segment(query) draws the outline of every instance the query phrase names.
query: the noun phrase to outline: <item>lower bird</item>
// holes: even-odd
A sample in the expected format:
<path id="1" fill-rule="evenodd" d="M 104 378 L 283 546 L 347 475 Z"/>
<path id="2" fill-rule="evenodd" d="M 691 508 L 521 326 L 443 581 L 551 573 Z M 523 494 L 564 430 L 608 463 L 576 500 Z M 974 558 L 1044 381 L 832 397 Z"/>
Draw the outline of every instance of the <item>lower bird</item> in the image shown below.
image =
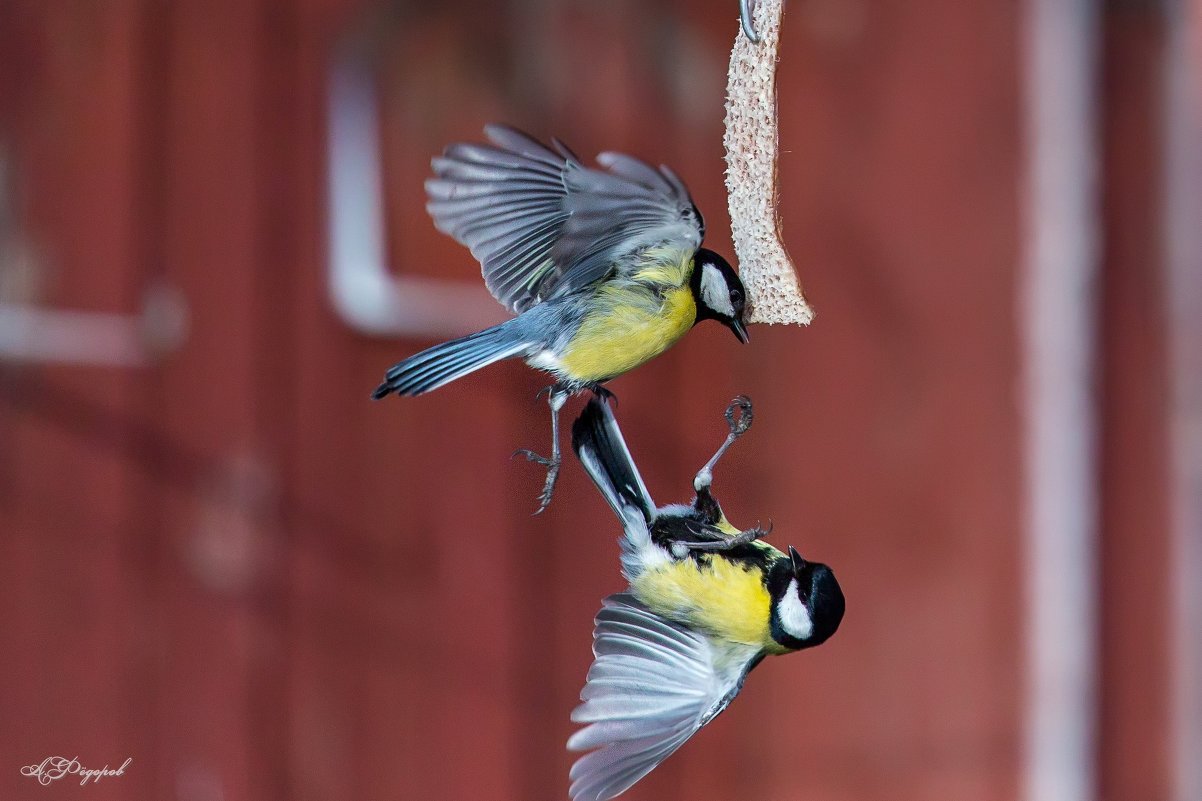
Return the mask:
<path id="1" fill-rule="evenodd" d="M 491 144 L 454 144 L 432 162 L 436 177 L 427 181 L 428 208 L 437 228 L 468 247 L 481 264 L 485 283 L 495 298 L 518 316 L 490 328 L 425 350 L 391 367 L 371 397 L 423 394 L 505 358 L 520 358 L 555 377 L 548 397 L 552 416 L 552 449 L 550 457 L 519 451 L 548 468 L 538 512 L 549 504 L 560 466 L 558 415 L 569 394 L 589 389 L 607 395 L 602 385 L 663 353 L 701 320 L 713 319 L 728 327 L 741 342 L 747 342 L 744 287 L 727 260 L 701 246 L 705 225 L 684 184 L 673 172 L 618 153 L 603 153 L 596 158 L 604 169 L 587 168 L 563 143 L 553 140 L 551 148 L 512 128 L 493 125 L 484 129 Z"/>
<path id="2" fill-rule="evenodd" d="M 730 523 L 711 492 L 712 471 L 722 454 L 751 425 L 751 402 L 740 396 L 726 412 L 731 433 L 694 480 L 696 496 L 691 505 L 654 506 L 607 403 L 594 397 L 573 426 L 573 447 L 586 470 L 622 522 L 621 563 L 629 588 L 605 599 L 595 621 L 593 662 L 572 721 L 587 725 L 568 740 L 568 749 L 591 752 L 579 758 L 570 771 L 573 801 L 605 801 L 629 789 L 726 708 L 740 691 L 747 676 L 767 655 L 779 655 L 819 645 L 835 633 L 844 615 L 844 596 L 830 567 L 803 559 L 791 546 L 785 554 L 759 539 L 766 532 L 757 527 L 741 531 Z"/>

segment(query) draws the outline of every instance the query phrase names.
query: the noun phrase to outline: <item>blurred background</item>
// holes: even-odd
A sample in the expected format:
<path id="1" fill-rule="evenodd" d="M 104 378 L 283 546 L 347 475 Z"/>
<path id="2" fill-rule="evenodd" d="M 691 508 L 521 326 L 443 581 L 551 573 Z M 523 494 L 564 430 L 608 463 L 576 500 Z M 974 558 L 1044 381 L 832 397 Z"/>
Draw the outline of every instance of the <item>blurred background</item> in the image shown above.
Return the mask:
<path id="1" fill-rule="evenodd" d="M 425 397 L 372 403 L 367 396 L 391 363 L 436 341 L 501 318 L 469 253 L 434 230 L 422 207 L 430 157 L 496 119 L 564 140 L 585 157 L 612 148 L 673 165 L 708 219 L 709 247 L 730 254 L 721 141 L 726 58 L 738 24 L 735 0 L 518 0 L 379 3 L 361 0 L 0 0 L 0 768 L 0 797 L 237 801 L 567 798 L 569 718 L 589 664 L 592 618 L 603 596 L 619 589 L 615 521 L 571 459 L 550 510 L 532 518 L 543 473 L 510 453 L 549 445 L 542 377 L 520 364 L 501 364 Z M 772 541 L 834 566 L 849 601 L 842 630 L 822 648 L 762 665 L 737 703 L 626 796 L 630 799 L 1147 801 L 1202 800 L 1202 293 L 1199 40 L 1202 2 L 789 0 L 779 65 L 783 232 L 818 315 L 810 329 L 756 327 L 746 348 L 718 325 L 701 326 L 668 354 L 612 384 L 634 454 L 659 502 L 688 500 L 692 474 L 723 438 L 722 409 L 740 391 L 756 400 L 756 425 L 718 469 L 715 488 L 736 523 L 774 522 Z M 39 786 L 19 770 L 54 754 L 129 769 L 92 787 Z"/>

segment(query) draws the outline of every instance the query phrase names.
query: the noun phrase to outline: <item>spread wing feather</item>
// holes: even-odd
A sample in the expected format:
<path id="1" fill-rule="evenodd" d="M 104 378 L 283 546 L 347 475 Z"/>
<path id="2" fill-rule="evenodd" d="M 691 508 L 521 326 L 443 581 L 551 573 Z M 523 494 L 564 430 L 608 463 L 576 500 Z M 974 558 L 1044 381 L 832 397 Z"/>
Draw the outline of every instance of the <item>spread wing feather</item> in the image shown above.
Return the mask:
<path id="1" fill-rule="evenodd" d="M 426 182 L 428 209 L 437 228 L 468 247 L 481 264 L 485 283 L 497 301 L 518 313 L 549 297 L 573 293 L 631 264 L 640 250 L 660 246 L 694 250 L 701 245 L 704 224 L 684 184 L 668 167 L 655 168 L 626 154 L 604 153 L 597 158 L 604 170 L 587 167 L 564 145 L 554 139 L 549 147 L 512 128 L 492 124 L 484 129 L 490 144 L 459 143 L 431 161 L 435 176 Z"/>
<path id="2" fill-rule="evenodd" d="M 623 792 L 657 766 L 727 705 L 738 691 L 751 659 L 720 665 L 712 646 L 703 635 L 660 617 L 639 603 L 632 595 L 626 593 L 609 596 L 597 616 L 594 637 L 594 660 L 581 695 L 583 702 L 572 714 L 572 721 L 589 724 L 569 738 L 569 749 L 591 751 L 576 761 L 571 770 L 571 795 L 574 801 L 605 801 Z"/>

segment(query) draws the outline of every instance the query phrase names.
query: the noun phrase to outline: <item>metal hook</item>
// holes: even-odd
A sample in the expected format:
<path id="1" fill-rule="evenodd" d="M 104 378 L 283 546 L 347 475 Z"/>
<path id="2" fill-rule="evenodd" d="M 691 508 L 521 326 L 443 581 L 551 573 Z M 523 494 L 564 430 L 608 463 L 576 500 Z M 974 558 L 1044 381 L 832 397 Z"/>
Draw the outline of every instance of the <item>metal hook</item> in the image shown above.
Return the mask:
<path id="1" fill-rule="evenodd" d="M 755 43 L 759 43 L 760 39 L 753 26 L 752 19 L 751 0 L 740 0 L 740 17 L 742 29 L 744 33 L 751 42 Z"/>

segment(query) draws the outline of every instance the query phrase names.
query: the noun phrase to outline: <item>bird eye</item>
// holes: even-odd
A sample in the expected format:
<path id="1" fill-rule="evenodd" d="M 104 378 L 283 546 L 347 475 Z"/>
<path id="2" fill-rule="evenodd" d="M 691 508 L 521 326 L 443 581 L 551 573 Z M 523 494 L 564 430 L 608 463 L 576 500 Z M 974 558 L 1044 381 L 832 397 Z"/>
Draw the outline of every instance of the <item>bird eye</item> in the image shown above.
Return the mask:
<path id="1" fill-rule="evenodd" d="M 733 304 L 737 305 L 743 301 L 743 294 L 741 290 L 737 289 L 733 289 L 730 293 L 730 299 Z"/>

